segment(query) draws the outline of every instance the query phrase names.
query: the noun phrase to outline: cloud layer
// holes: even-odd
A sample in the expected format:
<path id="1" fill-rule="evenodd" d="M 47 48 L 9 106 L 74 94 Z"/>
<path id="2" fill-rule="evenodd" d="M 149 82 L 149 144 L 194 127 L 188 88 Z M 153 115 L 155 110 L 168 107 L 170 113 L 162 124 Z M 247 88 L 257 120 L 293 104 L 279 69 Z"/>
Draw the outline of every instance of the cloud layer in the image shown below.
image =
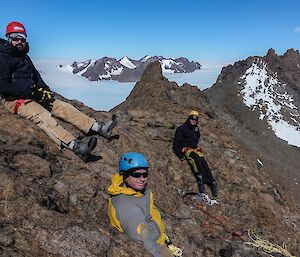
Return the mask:
<path id="1" fill-rule="evenodd" d="M 294 30 L 294 32 L 299 33 L 300 31 L 300 25 L 298 28 L 297 26 Z"/>

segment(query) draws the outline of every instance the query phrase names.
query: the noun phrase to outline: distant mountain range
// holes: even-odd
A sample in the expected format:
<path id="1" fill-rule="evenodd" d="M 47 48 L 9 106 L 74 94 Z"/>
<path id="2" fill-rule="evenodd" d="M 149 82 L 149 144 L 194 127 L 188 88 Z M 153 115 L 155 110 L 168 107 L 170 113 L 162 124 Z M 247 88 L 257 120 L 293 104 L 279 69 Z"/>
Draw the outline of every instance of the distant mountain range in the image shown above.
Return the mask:
<path id="1" fill-rule="evenodd" d="M 170 58 L 165 58 L 161 56 L 151 56 L 147 55 L 139 60 L 135 60 L 130 58 L 126 56 L 118 60 L 114 58 L 104 57 L 95 61 L 90 59 L 82 62 L 73 62 L 72 64 L 62 65 L 57 66 L 60 70 L 68 72 L 85 77 L 90 81 L 107 80 L 116 80 L 120 82 L 134 82 L 139 80 L 141 76 L 148 64 L 158 60 L 161 64 L 162 70 L 165 73 L 190 73 L 200 69 L 202 67 L 200 63 L 192 61 L 182 57 L 174 59 Z"/>

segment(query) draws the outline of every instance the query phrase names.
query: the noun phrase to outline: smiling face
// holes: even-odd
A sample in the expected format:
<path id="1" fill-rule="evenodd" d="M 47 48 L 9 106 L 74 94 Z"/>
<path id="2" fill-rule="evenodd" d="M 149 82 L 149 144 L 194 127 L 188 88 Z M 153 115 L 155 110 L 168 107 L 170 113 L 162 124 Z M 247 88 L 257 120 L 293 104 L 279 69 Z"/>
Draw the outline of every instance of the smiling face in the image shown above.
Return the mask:
<path id="1" fill-rule="evenodd" d="M 141 191 L 145 189 L 147 183 L 148 171 L 144 169 L 140 169 L 135 171 L 131 174 L 125 179 L 126 184 L 132 188 L 138 191 Z"/>

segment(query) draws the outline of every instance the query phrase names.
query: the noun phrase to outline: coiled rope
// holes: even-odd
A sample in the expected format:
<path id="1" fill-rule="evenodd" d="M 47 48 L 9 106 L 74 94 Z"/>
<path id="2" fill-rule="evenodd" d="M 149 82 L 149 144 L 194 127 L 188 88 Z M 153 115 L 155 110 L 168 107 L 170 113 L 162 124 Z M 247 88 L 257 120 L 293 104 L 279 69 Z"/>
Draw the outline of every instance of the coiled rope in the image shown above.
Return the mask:
<path id="1" fill-rule="evenodd" d="M 244 242 L 245 245 L 250 245 L 257 248 L 264 253 L 269 254 L 272 256 L 277 257 L 278 257 L 278 254 L 280 254 L 285 257 L 297 257 L 291 254 L 290 254 L 286 248 L 286 244 L 283 244 L 283 247 L 277 244 L 274 244 L 266 240 L 264 240 L 260 238 L 256 235 L 254 233 L 252 230 L 248 230 L 248 234 L 249 238 L 254 242 Z"/>

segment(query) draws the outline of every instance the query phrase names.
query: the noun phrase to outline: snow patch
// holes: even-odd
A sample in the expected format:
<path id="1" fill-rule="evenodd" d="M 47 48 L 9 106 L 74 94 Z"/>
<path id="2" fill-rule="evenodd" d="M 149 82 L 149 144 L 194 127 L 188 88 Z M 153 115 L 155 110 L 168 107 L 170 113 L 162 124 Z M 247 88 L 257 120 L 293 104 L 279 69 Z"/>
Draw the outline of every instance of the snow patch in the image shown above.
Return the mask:
<path id="1" fill-rule="evenodd" d="M 135 69 L 136 67 L 128 58 L 127 56 L 126 56 L 122 58 L 119 62 L 124 66 L 130 69 Z"/>
<path id="2" fill-rule="evenodd" d="M 240 93 L 243 97 L 244 104 L 252 110 L 259 110 L 260 114 L 259 119 L 266 119 L 276 136 L 286 141 L 290 144 L 300 147 L 300 125 L 295 118 L 299 118 L 300 116 L 298 108 L 292 103 L 294 102 L 293 97 L 286 92 L 286 84 L 284 84 L 279 81 L 277 73 L 273 73 L 269 71 L 266 63 L 262 60 L 258 58 L 241 78 L 243 81 L 243 85 Z M 294 124 L 290 124 L 282 114 L 285 110 L 289 112 L 291 117 L 288 119 Z"/>
<path id="3" fill-rule="evenodd" d="M 88 68 L 93 66 L 95 62 L 96 61 L 91 61 L 89 65 L 81 71 L 75 74 L 77 75 L 81 75 L 86 72 Z"/>
<path id="4" fill-rule="evenodd" d="M 112 75 L 118 76 L 119 75 L 122 73 L 123 67 L 113 67 L 111 71 L 109 73 Z"/>
<path id="5" fill-rule="evenodd" d="M 176 64 L 176 62 L 172 60 L 168 59 L 164 60 L 159 61 L 161 62 L 162 72 L 167 73 L 174 73 L 174 70 L 171 70 L 171 66 L 174 64 Z"/>
<path id="6" fill-rule="evenodd" d="M 109 74 L 102 74 L 104 75 L 99 75 L 99 79 L 110 79 L 111 77 L 111 75 Z"/>
<path id="7" fill-rule="evenodd" d="M 142 59 L 142 62 L 145 62 L 150 58 L 152 57 L 148 55 L 146 56 Z"/>

